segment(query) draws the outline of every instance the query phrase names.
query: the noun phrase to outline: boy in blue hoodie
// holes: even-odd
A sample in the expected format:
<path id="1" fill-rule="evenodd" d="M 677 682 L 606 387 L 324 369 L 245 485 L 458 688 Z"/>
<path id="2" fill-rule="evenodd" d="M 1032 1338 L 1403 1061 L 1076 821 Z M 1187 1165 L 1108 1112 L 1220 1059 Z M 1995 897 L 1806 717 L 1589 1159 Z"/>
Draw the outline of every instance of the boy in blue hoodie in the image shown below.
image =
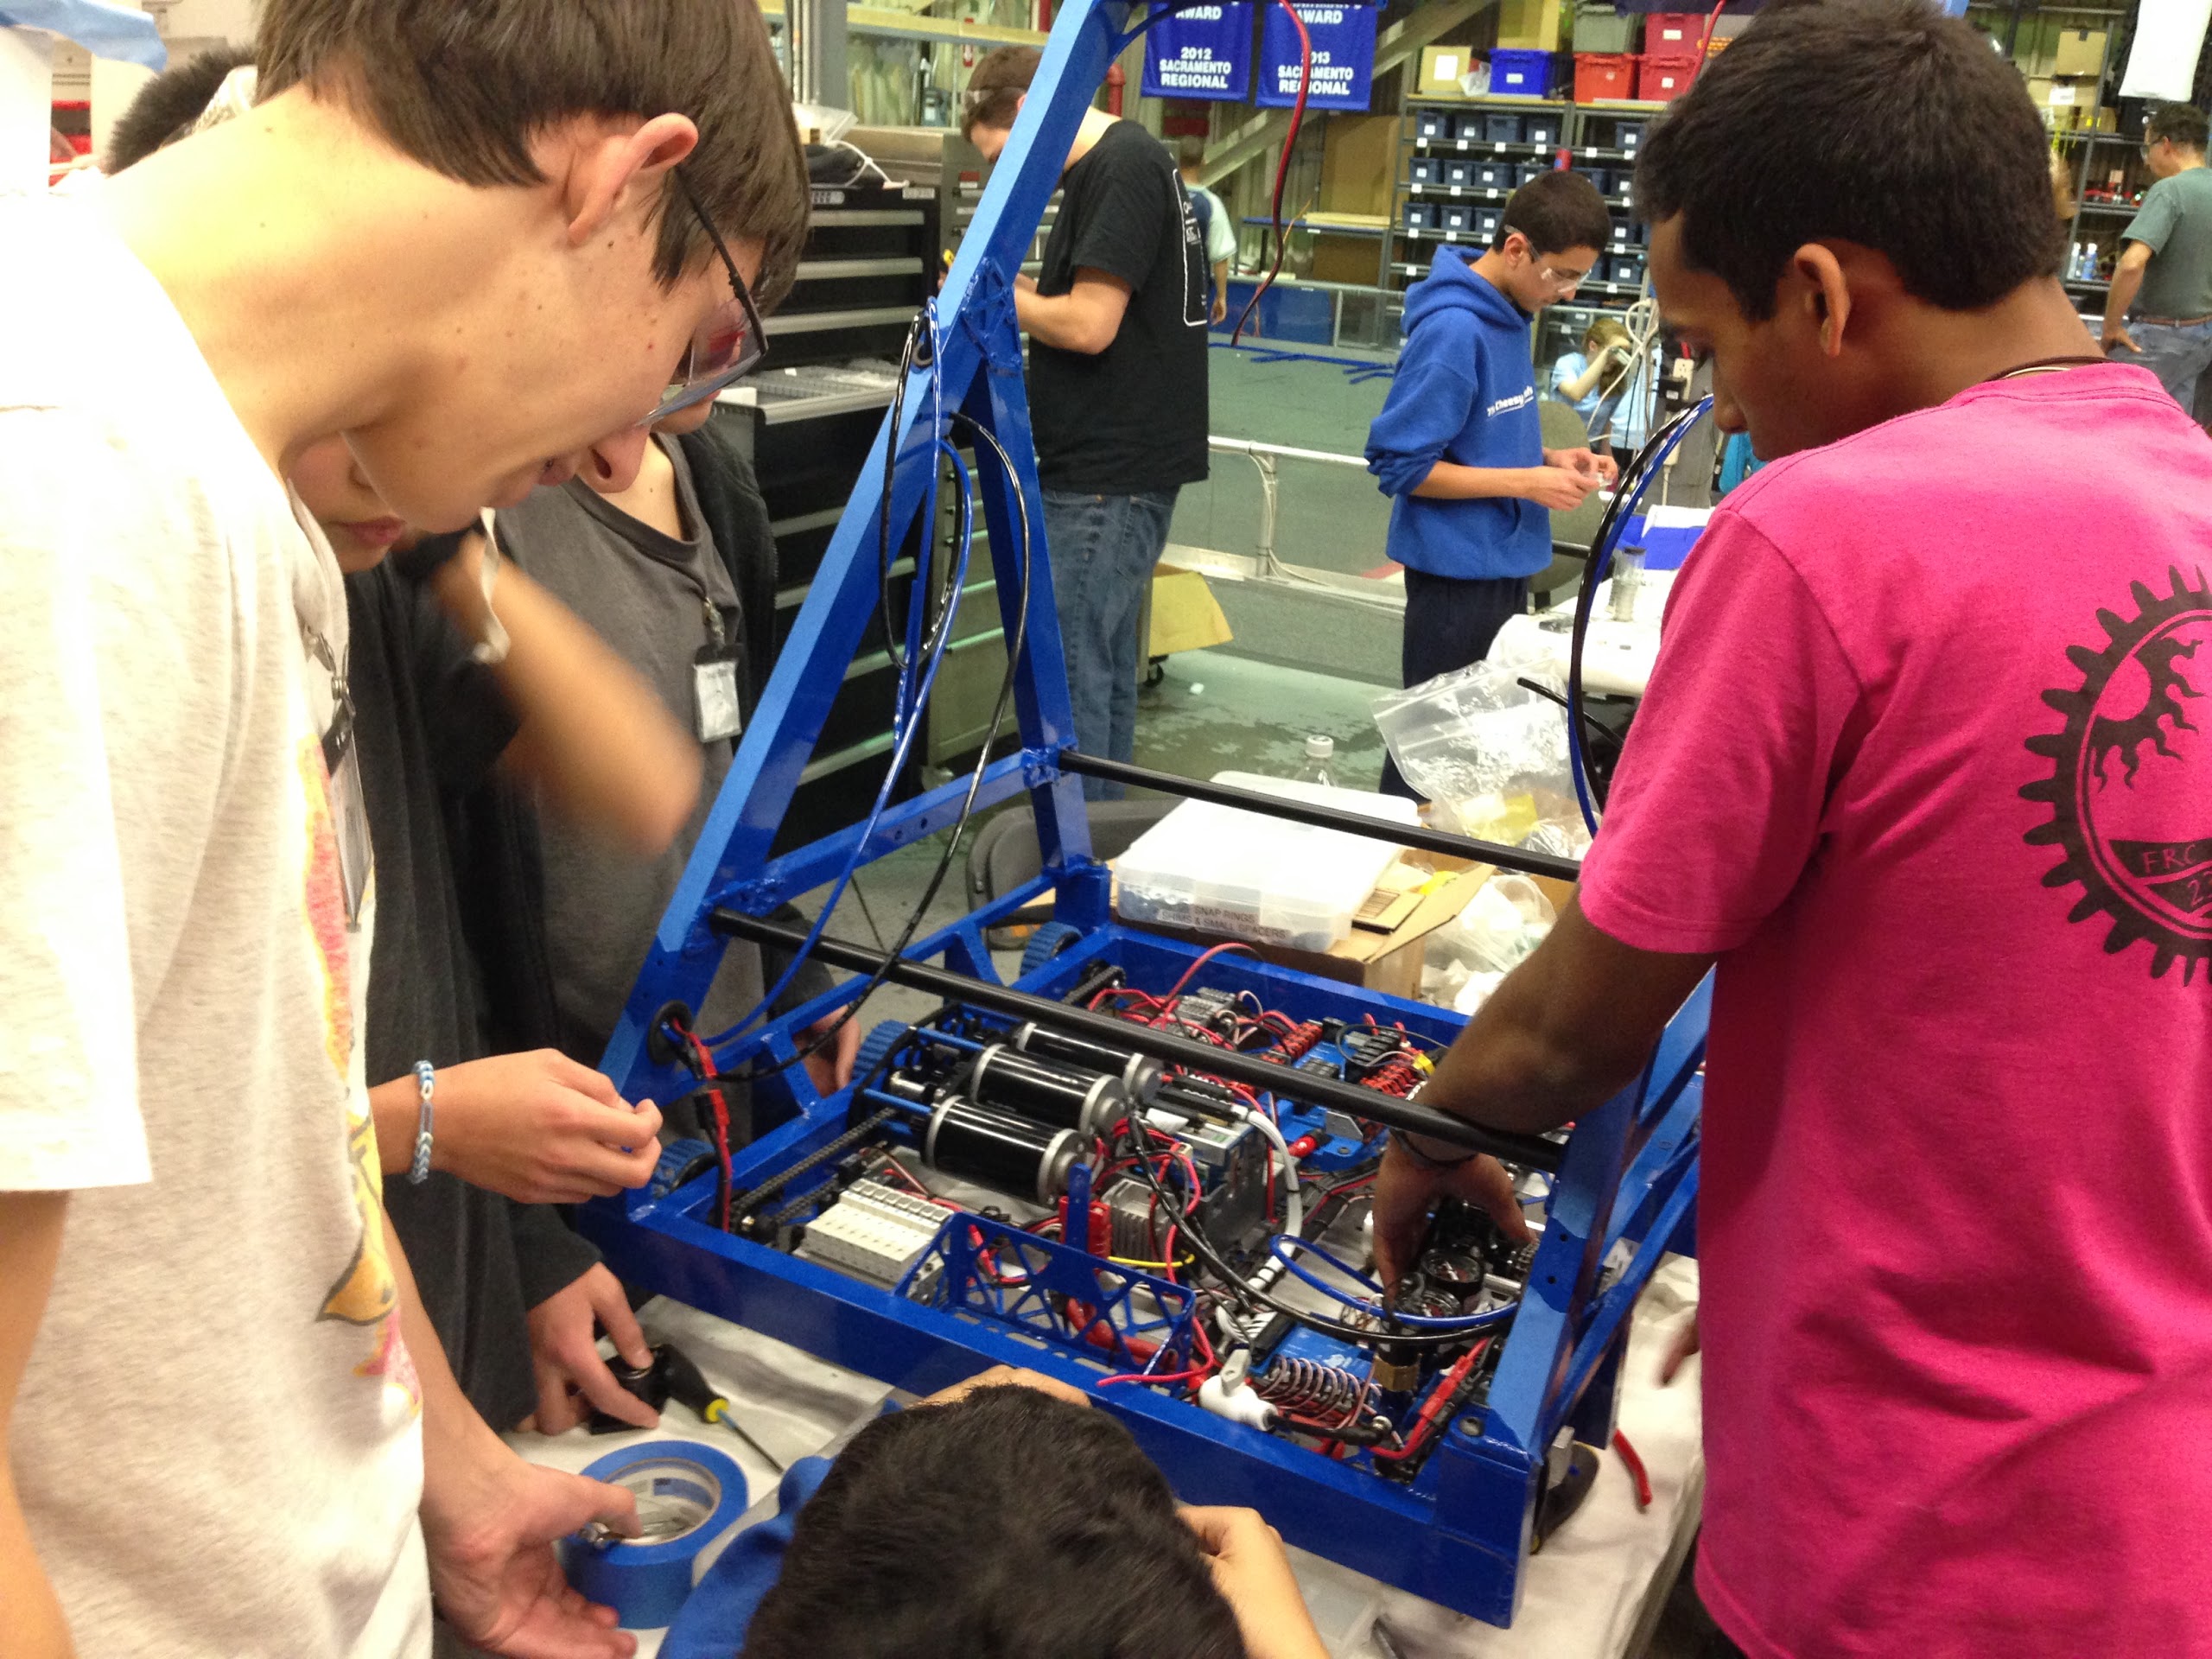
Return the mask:
<path id="1" fill-rule="evenodd" d="M 1554 170 L 1520 188 L 1510 200 L 1491 249 L 1471 261 L 1453 247 L 1439 248 L 1429 275 L 1408 292 L 1402 325 L 1406 336 L 1391 391 L 1368 437 L 1368 466 L 1394 504 L 1388 539 L 1389 556 L 1405 567 L 1406 601 L 1402 668 L 1407 687 L 1483 659 L 1505 619 L 1526 608 L 1529 579 L 1551 559 L 1549 509 L 1570 510 L 1617 474 L 1613 462 L 1586 448 L 1544 449 L 1530 345 L 1530 321 L 1541 306 L 1571 298 L 1611 235 L 1604 198 L 1583 175 Z M 1383 791 L 1413 795 L 1393 763 L 1385 762 Z"/>

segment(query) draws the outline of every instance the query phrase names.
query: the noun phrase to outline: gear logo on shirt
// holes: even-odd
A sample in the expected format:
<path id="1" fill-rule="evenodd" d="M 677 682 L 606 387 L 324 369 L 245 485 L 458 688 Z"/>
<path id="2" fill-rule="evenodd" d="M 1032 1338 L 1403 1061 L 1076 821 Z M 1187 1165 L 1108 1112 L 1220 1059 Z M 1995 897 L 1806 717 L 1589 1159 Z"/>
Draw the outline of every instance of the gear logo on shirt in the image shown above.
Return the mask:
<path id="1" fill-rule="evenodd" d="M 2067 919 L 2082 923 L 2101 911 L 2111 919 L 2104 949 L 2116 955 L 2139 940 L 2152 945 L 2151 973 L 2160 977 L 2178 960 L 2188 983 L 2200 962 L 2212 963 L 2212 589 L 2201 569 L 2190 577 L 2172 567 L 2163 598 L 2140 582 L 2131 583 L 2133 618 L 2101 609 L 2096 617 L 2107 641 L 2102 648 L 2074 645 L 2067 654 L 2082 676 L 2077 685 L 2045 690 L 2043 701 L 2066 718 L 2063 732 L 2031 736 L 2025 747 L 2052 763 L 2051 774 L 2020 788 L 2022 797 L 2050 806 L 2052 817 L 2025 834 L 2030 844 L 2060 848 L 2065 858 L 2043 878 L 2046 887 L 2082 889 Z"/>

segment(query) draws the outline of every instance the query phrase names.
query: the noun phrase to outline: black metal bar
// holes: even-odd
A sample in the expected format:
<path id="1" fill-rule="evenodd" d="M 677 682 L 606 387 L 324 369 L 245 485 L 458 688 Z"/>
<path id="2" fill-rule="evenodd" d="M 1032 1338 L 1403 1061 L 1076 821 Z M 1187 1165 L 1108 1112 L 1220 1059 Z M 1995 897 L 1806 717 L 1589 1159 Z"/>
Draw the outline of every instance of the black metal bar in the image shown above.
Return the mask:
<path id="1" fill-rule="evenodd" d="M 1417 826 L 1389 823 L 1364 815 L 1252 791 L 1185 778 L 1070 749 L 1061 751 L 1058 759 L 1062 770 L 1357 835 L 1521 872 L 1573 882 L 1579 878 L 1580 861 Z"/>
<path id="2" fill-rule="evenodd" d="M 905 957 L 887 960 L 880 952 L 823 937 L 814 945 L 811 958 L 860 974 L 887 969 L 885 979 L 943 997 L 1028 1020 L 1302 1101 L 1492 1154 L 1510 1163 L 1556 1172 L 1564 1156 L 1561 1147 L 1541 1137 L 1491 1131 L 1435 1109 L 1363 1088 L 1268 1062 L 1255 1055 L 1223 1049 L 1170 1032 L 1122 1020 Z M 802 948 L 805 934 L 724 907 L 716 907 L 709 918 L 715 931 L 791 954 Z"/>

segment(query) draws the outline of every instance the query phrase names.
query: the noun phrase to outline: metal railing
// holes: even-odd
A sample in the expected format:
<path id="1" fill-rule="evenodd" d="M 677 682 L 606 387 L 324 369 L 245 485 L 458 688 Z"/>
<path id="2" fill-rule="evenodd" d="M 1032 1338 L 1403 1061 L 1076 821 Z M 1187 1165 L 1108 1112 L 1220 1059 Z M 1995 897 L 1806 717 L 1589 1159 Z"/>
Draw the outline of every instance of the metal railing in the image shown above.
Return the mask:
<path id="1" fill-rule="evenodd" d="M 1209 436 L 1209 449 L 1215 454 L 1241 455 L 1253 462 L 1259 475 L 1262 495 L 1261 517 L 1255 553 L 1261 574 L 1287 581 L 1313 584 L 1315 577 L 1283 563 L 1275 550 L 1280 496 L 1279 458 L 1348 467 L 1365 473 L 1368 465 L 1364 457 L 1218 436 Z"/>

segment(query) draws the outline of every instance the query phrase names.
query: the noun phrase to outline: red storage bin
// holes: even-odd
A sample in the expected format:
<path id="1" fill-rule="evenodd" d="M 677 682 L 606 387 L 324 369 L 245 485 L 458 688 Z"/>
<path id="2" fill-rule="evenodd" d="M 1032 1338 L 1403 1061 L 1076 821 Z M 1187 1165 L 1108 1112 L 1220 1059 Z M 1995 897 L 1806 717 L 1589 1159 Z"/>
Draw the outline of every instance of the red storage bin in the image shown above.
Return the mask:
<path id="1" fill-rule="evenodd" d="M 1654 13 L 1646 18 L 1642 54 L 1646 60 L 1699 60 L 1708 20 L 1704 13 Z"/>
<path id="2" fill-rule="evenodd" d="M 1636 96 L 1637 58 L 1632 54 L 1576 54 L 1573 99 L 1578 104 L 1600 101 L 1632 99 Z"/>
<path id="3" fill-rule="evenodd" d="M 1681 96 L 1688 91 L 1699 67 L 1695 60 L 1678 60 L 1655 59 L 1647 54 L 1639 62 L 1637 98 L 1645 101 L 1667 102 Z"/>

